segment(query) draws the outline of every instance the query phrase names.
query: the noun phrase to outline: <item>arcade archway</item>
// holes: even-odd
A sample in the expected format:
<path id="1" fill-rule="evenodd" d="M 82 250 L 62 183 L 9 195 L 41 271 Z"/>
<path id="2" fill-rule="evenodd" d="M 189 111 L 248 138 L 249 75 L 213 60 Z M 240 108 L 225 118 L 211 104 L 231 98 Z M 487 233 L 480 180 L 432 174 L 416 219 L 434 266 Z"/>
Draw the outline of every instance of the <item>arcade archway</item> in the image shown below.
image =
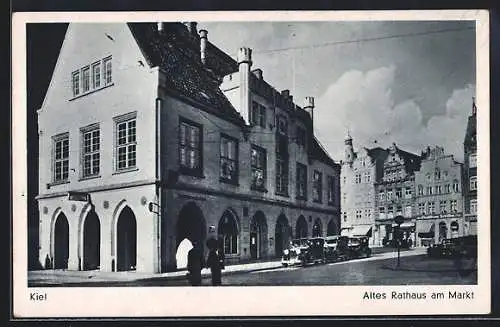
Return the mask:
<path id="1" fill-rule="evenodd" d="M 53 265 L 55 269 L 68 269 L 69 247 L 69 226 L 68 221 L 65 215 L 62 212 L 57 216 L 54 228 L 54 265 Z"/>
<path id="2" fill-rule="evenodd" d="M 296 223 L 295 234 L 295 238 L 299 239 L 302 238 L 307 238 L 308 234 L 308 228 L 307 223 L 305 218 L 301 215 L 298 219 Z"/>
<path id="3" fill-rule="evenodd" d="M 255 260 L 263 258 L 267 256 L 267 249 L 268 251 L 267 242 L 267 224 L 265 215 L 261 211 L 257 211 L 252 218 L 250 226 L 250 251 L 251 259 Z"/>
<path id="4" fill-rule="evenodd" d="M 201 210 L 194 202 L 190 202 L 183 207 L 180 211 L 176 227 L 176 260 L 182 258 L 186 258 L 189 250 L 189 246 L 180 246 L 181 242 L 188 240 L 192 245 L 196 244 L 203 251 L 206 239 L 206 224 Z"/>
<path id="5" fill-rule="evenodd" d="M 290 240 L 290 228 L 288 220 L 284 214 L 281 214 L 278 218 L 276 223 L 275 232 L 275 255 L 278 257 L 283 254 L 283 250 L 287 248 Z"/>
<path id="6" fill-rule="evenodd" d="M 334 221 L 335 220 L 331 219 L 328 224 L 327 227 L 327 236 L 337 235 L 338 234 L 338 230 L 337 226 Z"/>
<path id="7" fill-rule="evenodd" d="M 126 206 L 121 212 L 118 218 L 117 225 L 117 271 L 135 270 L 137 261 L 137 234 L 136 217 L 130 207 Z"/>
<path id="8" fill-rule="evenodd" d="M 322 223 L 320 219 L 318 218 L 317 218 L 314 223 L 312 233 L 312 237 L 321 237 L 322 235 Z"/>
<path id="9" fill-rule="evenodd" d="M 99 219 L 97 215 L 94 211 L 90 211 L 84 221 L 83 236 L 83 270 L 94 270 L 99 268 L 100 264 L 100 223 Z"/>

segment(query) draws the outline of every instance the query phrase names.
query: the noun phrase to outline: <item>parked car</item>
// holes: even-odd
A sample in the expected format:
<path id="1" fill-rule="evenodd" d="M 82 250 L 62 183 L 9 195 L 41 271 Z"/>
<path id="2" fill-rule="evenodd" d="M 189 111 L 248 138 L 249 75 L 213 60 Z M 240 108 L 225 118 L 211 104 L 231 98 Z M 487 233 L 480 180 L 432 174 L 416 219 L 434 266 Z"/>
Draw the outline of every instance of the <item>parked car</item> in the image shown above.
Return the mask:
<path id="1" fill-rule="evenodd" d="M 366 258 L 371 256 L 372 252 L 369 246 L 369 238 L 365 236 L 359 236 L 357 237 L 349 237 L 348 243 L 349 253 L 349 258 Z"/>
<path id="2" fill-rule="evenodd" d="M 302 265 L 321 263 L 325 263 L 325 251 L 324 247 L 325 239 L 321 237 L 315 237 L 317 238 L 312 238 L 307 241 L 309 245 L 306 251 L 302 251 L 298 258 L 301 260 Z"/>
<path id="3" fill-rule="evenodd" d="M 348 244 L 349 238 L 346 236 L 334 235 L 336 236 L 329 236 L 325 238 L 324 248 L 325 254 L 325 262 L 333 262 L 341 260 L 349 260 L 349 249 Z"/>
<path id="4" fill-rule="evenodd" d="M 471 235 L 469 236 L 458 237 L 456 238 L 444 239 L 439 243 L 427 248 L 427 255 L 430 257 L 446 257 L 450 258 L 465 257 L 477 257 L 477 236 Z"/>
<path id="5" fill-rule="evenodd" d="M 286 266 L 300 264 L 303 257 L 302 252 L 306 252 L 309 247 L 309 241 L 305 237 L 301 239 L 295 239 L 291 241 L 289 247 L 283 251 L 282 261 L 282 265 L 286 267 Z"/>

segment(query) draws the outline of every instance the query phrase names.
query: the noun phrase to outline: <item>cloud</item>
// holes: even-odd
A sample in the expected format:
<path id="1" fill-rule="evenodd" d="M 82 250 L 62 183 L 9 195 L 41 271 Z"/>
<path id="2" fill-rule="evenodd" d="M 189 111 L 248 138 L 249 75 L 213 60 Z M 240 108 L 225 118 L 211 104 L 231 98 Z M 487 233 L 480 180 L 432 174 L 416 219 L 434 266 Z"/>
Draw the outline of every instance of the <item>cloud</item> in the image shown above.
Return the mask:
<path id="1" fill-rule="evenodd" d="M 394 142 L 403 149 L 419 154 L 421 150 L 430 145 L 437 145 L 444 146 L 446 152 L 454 155 L 456 159 L 463 160 L 463 149 L 462 145 L 467 121 L 471 106 L 471 98 L 474 93 L 473 85 L 468 85 L 461 89 L 454 90 L 446 102 L 446 113 L 433 116 L 425 123 L 422 114 L 422 110 L 416 102 L 410 99 L 396 104 L 393 97 L 393 90 L 395 83 L 396 66 L 385 66 L 365 72 L 354 70 L 346 72 L 328 87 L 321 97 L 317 101 L 317 107 L 315 113 L 315 129 L 319 139 L 323 143 L 334 159 L 339 160 L 343 159 L 344 148 L 343 141 L 348 129 L 353 138 L 355 150 L 361 147 L 372 147 L 376 146 L 387 147 Z"/>

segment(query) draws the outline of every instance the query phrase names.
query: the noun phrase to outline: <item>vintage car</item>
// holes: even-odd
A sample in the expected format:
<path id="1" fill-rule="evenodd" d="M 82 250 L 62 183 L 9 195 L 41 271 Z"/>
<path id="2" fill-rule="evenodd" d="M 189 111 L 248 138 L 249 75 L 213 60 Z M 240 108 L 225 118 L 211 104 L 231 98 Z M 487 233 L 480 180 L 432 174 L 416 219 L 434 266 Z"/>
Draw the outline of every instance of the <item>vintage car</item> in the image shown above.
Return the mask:
<path id="1" fill-rule="evenodd" d="M 368 237 L 364 236 L 355 236 L 353 237 L 349 237 L 348 243 L 349 253 L 349 258 L 353 259 L 354 258 L 366 258 L 371 256 L 372 252 L 369 246 L 368 241 L 369 241 Z"/>
<path id="2" fill-rule="evenodd" d="M 316 237 L 308 240 L 309 246 L 306 251 L 303 251 L 299 257 L 300 257 L 302 265 L 321 263 L 325 263 L 326 259 L 325 258 L 325 248 L 324 250 L 325 243 L 325 239 L 321 237 Z"/>
<path id="3" fill-rule="evenodd" d="M 325 257 L 325 262 L 335 262 L 341 260 L 349 260 L 349 253 L 348 242 L 349 238 L 346 236 L 335 235 L 333 236 L 326 236 L 324 245 Z"/>
<path id="4" fill-rule="evenodd" d="M 289 247 L 283 251 L 282 261 L 282 265 L 286 267 L 286 266 L 300 264 L 302 263 L 302 256 L 303 258 L 302 252 L 306 252 L 309 247 L 309 241 L 305 237 L 301 239 L 295 239 L 291 241 Z"/>
<path id="5" fill-rule="evenodd" d="M 447 239 L 443 239 L 440 243 L 427 248 L 427 255 L 430 257 L 442 258 L 445 257 L 451 258 L 464 257 L 477 257 L 477 236 L 465 236 L 461 237 Z"/>

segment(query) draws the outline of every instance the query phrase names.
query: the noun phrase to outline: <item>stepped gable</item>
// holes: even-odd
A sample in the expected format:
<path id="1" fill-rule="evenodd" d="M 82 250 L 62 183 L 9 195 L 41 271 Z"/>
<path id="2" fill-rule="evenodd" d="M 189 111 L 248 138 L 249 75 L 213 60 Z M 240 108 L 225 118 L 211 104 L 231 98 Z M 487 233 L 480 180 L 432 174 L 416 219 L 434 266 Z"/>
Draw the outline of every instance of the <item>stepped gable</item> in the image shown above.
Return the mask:
<path id="1" fill-rule="evenodd" d="M 228 55 L 221 55 L 222 50 L 212 51 L 217 48 L 211 44 L 207 52 L 208 62 L 207 68 L 210 68 L 210 63 L 217 63 L 215 69 L 208 69 L 201 64 L 199 38 L 189 34 L 182 23 L 164 23 L 163 31 L 159 32 L 156 23 L 127 23 L 130 29 L 148 62 L 151 67 L 160 67 L 165 74 L 167 89 L 171 90 L 202 105 L 204 110 L 243 127 L 244 120 L 232 105 L 219 88 L 219 79 L 223 75 L 237 69 L 235 61 L 228 60 Z"/>

